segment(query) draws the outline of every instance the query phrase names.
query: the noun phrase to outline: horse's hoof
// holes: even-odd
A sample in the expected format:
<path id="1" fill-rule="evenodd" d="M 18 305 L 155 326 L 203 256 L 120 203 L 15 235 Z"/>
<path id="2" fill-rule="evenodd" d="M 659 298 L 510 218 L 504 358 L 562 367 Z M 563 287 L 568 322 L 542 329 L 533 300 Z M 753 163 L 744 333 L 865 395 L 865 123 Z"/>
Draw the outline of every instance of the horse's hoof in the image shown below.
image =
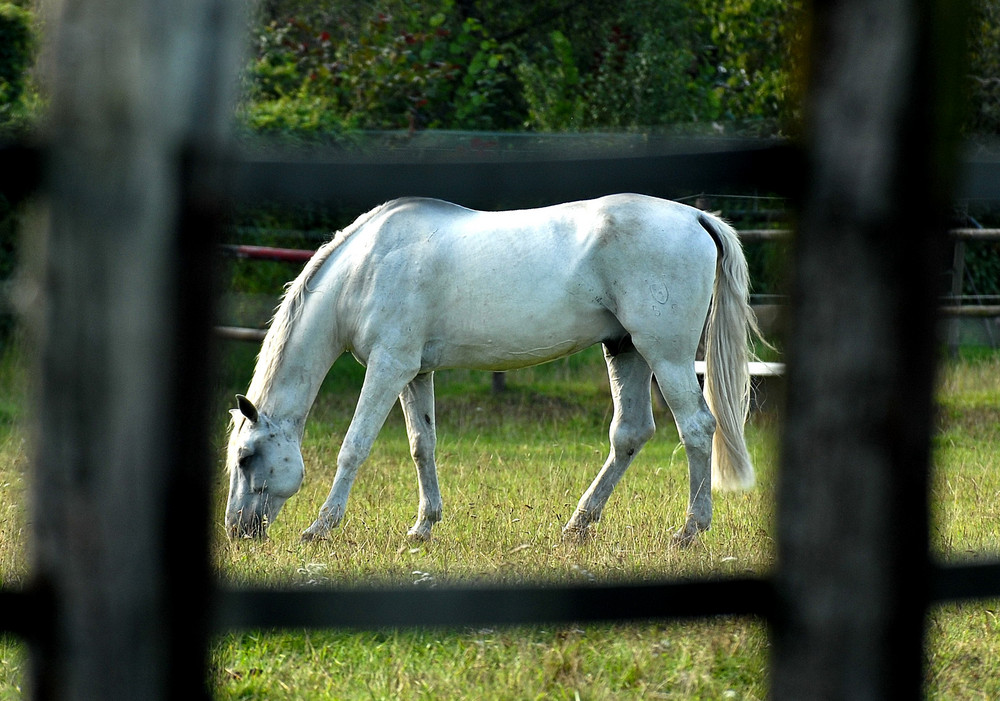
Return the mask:
<path id="1" fill-rule="evenodd" d="M 564 542 L 576 544 L 584 544 L 593 540 L 594 536 L 593 532 L 589 527 L 567 526 L 562 529 L 562 538 Z"/>
<path id="2" fill-rule="evenodd" d="M 313 524 L 301 534 L 300 542 L 309 542 L 327 540 L 330 528 L 326 528 L 317 522 Z"/>
<path id="3" fill-rule="evenodd" d="M 407 539 L 413 542 L 429 542 L 432 537 L 430 529 L 420 529 L 416 527 L 408 529 L 407 535 Z"/>
<path id="4" fill-rule="evenodd" d="M 674 545 L 683 548 L 687 548 L 691 547 L 697 543 L 699 539 L 700 531 L 697 529 L 693 529 L 685 527 L 676 532 L 672 538 Z"/>

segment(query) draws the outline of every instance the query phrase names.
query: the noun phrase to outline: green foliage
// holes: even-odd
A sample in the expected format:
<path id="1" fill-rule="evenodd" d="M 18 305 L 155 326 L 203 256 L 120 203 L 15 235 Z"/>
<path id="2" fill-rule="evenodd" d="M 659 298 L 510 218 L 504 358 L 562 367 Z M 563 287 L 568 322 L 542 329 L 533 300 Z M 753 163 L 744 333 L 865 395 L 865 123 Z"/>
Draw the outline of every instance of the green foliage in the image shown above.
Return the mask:
<path id="1" fill-rule="evenodd" d="M 562 32 L 555 30 L 551 33 L 551 51 L 545 53 L 538 63 L 522 63 L 518 68 L 518 76 L 522 84 L 528 108 L 528 123 L 542 130 L 567 130 L 583 126 L 583 116 L 586 110 L 586 102 L 581 91 L 582 85 L 580 72 L 576 65 L 571 43 Z"/>
<path id="2" fill-rule="evenodd" d="M 338 135 L 354 129 L 495 129 L 564 130 L 653 127 L 699 124 L 754 134 L 790 133 L 797 123 L 797 53 L 803 38 L 804 3 L 800 0 L 637 0 L 626 4 L 512 0 L 438 0 L 429 4 L 403 0 L 381 0 L 376 3 L 309 3 L 302 0 L 272 0 L 266 4 L 257 37 L 246 113 L 251 129 L 272 134 Z M 1000 128 L 1000 0 L 975 0 L 969 47 L 969 132 L 996 135 Z"/>
<path id="3" fill-rule="evenodd" d="M 1000 242 L 971 242 L 966 244 L 965 253 L 965 278 L 963 282 L 963 290 L 965 294 L 984 295 L 1000 295 Z"/>
<path id="4" fill-rule="evenodd" d="M 28 118 L 29 102 L 32 96 L 29 89 L 28 70 L 33 63 L 35 40 L 32 14 L 27 10 L 9 3 L 0 3 L 0 136 L 10 136 L 12 132 L 19 132 L 24 130 Z"/>
<path id="5" fill-rule="evenodd" d="M 34 61 L 35 40 L 34 19 L 29 11 L 15 4 L 0 2 L 0 140 L 14 140 L 29 133 L 37 107 L 38 99 L 29 79 L 29 70 Z M 2 286 L 13 274 L 17 259 L 16 246 L 19 229 L 19 214 L 4 194 L 0 193 L 0 345 L 7 340 L 15 321 L 6 308 Z"/>
<path id="6" fill-rule="evenodd" d="M 789 74 L 787 67 L 799 3 L 776 0 L 728 0 L 720 4 L 699 0 L 638 0 L 625 6 L 542 3 L 443 0 L 430 4 L 383 0 L 368 18 L 348 6 L 340 16 L 289 1 L 272 4 L 256 42 L 256 54 L 250 77 L 251 127 L 272 133 L 362 129 L 505 129 L 560 130 L 654 126 L 713 121 L 766 123 L 771 133 L 788 117 Z"/>
<path id="7" fill-rule="evenodd" d="M 721 3 L 645 0 L 622 6 L 604 18 L 596 32 L 572 33 L 580 48 L 573 47 L 568 33 L 558 30 L 551 32 L 551 44 L 535 56 L 526 47 L 518 72 L 529 108 L 525 127 L 544 129 L 651 127 L 697 122 L 765 123 L 772 134 L 790 117 L 788 65 L 799 4 L 768 0 L 732 0 Z"/>
<path id="8" fill-rule="evenodd" d="M 326 25 L 298 18 L 270 22 L 257 37 L 257 55 L 252 70 L 250 100 L 268 105 L 247 110 L 254 120 L 250 125 L 271 132 L 302 130 L 309 133 L 355 129 L 406 129 L 439 128 L 494 129 L 513 126 L 503 103 L 507 97 L 508 49 L 487 33 L 482 23 L 474 17 L 462 17 L 452 0 L 446 0 L 434 8 L 401 3 L 394 14 L 379 12 L 352 31 L 342 27 L 336 32 Z"/>

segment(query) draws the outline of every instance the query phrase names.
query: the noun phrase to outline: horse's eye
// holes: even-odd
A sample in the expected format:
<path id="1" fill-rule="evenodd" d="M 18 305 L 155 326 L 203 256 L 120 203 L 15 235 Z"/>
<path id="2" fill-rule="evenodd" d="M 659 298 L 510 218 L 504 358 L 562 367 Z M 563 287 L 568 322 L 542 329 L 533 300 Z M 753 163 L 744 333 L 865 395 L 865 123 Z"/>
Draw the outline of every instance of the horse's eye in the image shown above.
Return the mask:
<path id="1" fill-rule="evenodd" d="M 252 454 L 239 454 L 237 461 L 237 465 L 239 469 L 244 470 L 248 469 Z"/>

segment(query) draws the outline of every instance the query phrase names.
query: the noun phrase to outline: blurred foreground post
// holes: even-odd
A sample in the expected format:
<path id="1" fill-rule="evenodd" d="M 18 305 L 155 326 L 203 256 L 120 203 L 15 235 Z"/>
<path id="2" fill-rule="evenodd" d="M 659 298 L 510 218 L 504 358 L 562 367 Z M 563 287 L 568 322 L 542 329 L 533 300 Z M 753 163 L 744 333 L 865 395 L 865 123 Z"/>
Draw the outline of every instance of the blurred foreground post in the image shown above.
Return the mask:
<path id="1" fill-rule="evenodd" d="M 775 623 L 773 694 L 776 699 L 851 699 L 922 698 L 923 622 L 928 599 L 928 529 L 927 494 L 935 360 L 938 349 L 934 290 L 946 241 L 945 226 L 956 166 L 956 118 L 963 76 L 958 67 L 963 51 L 963 4 L 931 0 L 836 0 L 814 5 L 807 113 L 809 173 L 802 196 L 788 353 L 788 392 L 779 505 L 779 569 L 776 580 L 781 613 Z"/>
<path id="2" fill-rule="evenodd" d="M 51 117 L 47 139 L 48 228 L 40 280 L 45 293 L 39 326 L 41 353 L 33 504 L 35 585 L 55 603 L 48 627 L 34 651 L 33 693 L 39 699 L 206 699 L 207 612 L 209 592 L 207 519 L 211 465 L 208 459 L 206 408 L 213 214 L 211 191 L 201 191 L 213 162 L 212 149 L 226 144 L 240 27 L 236 4 L 222 0 L 65 0 L 55 6 L 47 24 L 52 42 Z"/>

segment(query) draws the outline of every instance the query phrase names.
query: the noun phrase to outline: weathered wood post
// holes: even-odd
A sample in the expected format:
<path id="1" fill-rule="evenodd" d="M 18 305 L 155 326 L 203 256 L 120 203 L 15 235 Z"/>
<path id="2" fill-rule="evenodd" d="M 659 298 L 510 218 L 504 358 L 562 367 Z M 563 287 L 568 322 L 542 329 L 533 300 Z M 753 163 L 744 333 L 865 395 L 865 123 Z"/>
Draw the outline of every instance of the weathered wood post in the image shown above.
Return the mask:
<path id="1" fill-rule="evenodd" d="M 788 351 L 787 405 L 779 504 L 779 572 L 775 578 L 781 607 L 774 629 L 773 696 L 777 699 L 851 699 L 922 698 L 923 625 L 928 593 L 928 529 L 927 496 L 935 357 L 939 350 L 934 309 L 937 273 L 946 242 L 945 219 L 956 166 L 955 117 L 960 101 L 963 4 L 937 0 L 835 0 L 814 4 L 806 146 L 809 170 L 801 205 Z"/>
<path id="2" fill-rule="evenodd" d="M 193 699 L 206 697 L 207 611 L 210 593 L 207 515 L 212 466 L 207 440 L 208 356 L 212 203 L 197 191 L 213 158 L 210 148 L 226 144 L 241 27 L 237 4 L 223 0 L 62 0 L 48 20 L 52 43 L 51 109 L 47 157 L 48 223 L 41 277 L 45 296 L 40 322 L 40 373 L 32 520 L 35 588 L 52 602 L 51 617 L 33 652 L 32 690 L 39 699 Z"/>

